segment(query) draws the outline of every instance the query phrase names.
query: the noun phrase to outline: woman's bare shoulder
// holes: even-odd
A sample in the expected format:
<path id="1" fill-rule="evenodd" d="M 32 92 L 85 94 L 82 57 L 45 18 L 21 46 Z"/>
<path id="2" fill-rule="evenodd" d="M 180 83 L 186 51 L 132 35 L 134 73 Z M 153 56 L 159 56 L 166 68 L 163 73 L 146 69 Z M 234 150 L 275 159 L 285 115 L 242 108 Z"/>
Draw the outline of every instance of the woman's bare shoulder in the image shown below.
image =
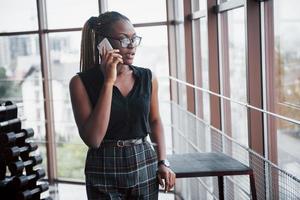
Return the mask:
<path id="1" fill-rule="evenodd" d="M 71 86 L 75 86 L 81 83 L 80 76 L 78 74 L 74 75 L 70 80 L 69 85 L 71 88 Z"/>
<path id="2" fill-rule="evenodd" d="M 70 79 L 69 86 L 70 92 L 81 91 L 81 89 L 85 88 L 84 87 L 80 77 L 77 73 L 76 75 L 75 75 Z"/>

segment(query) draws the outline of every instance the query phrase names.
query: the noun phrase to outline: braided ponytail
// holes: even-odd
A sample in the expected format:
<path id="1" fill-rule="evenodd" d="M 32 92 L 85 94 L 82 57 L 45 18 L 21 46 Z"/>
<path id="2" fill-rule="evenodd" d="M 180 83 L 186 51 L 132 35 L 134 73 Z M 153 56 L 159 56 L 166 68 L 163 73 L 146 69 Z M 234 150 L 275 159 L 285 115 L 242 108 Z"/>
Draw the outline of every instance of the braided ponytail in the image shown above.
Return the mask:
<path id="1" fill-rule="evenodd" d="M 85 71 L 90 68 L 96 66 L 99 62 L 99 52 L 97 48 L 98 43 L 103 39 L 103 35 L 110 35 L 113 29 L 112 25 L 117 21 L 122 20 L 130 21 L 127 17 L 119 13 L 114 11 L 110 11 L 99 15 L 98 17 L 90 17 L 85 23 L 82 30 L 81 46 L 80 59 L 80 72 Z"/>

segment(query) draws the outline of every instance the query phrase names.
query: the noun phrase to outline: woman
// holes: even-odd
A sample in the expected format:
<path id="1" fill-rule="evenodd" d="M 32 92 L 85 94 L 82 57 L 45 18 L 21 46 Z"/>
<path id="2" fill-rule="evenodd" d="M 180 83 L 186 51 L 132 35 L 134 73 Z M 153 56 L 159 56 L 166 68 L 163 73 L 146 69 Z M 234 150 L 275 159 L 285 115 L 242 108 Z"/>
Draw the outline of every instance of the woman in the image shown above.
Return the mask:
<path id="1" fill-rule="evenodd" d="M 149 69 L 132 65 L 137 46 L 141 43 L 141 37 L 137 36 L 133 26 L 127 17 L 117 12 L 106 12 L 97 17 L 92 17 L 85 23 L 82 33 L 80 72 L 71 79 L 69 86 L 74 116 L 81 138 L 89 147 L 85 166 L 86 184 L 88 199 L 158 199 L 158 185 L 163 186 L 167 193 L 175 184 L 175 175 L 169 167 L 166 158 L 166 152 L 163 128 L 159 112 L 158 101 L 158 82 Z M 98 44 L 106 37 L 114 50 L 104 50 L 103 56 L 99 56 Z M 152 142 L 156 143 L 156 153 L 145 137 L 149 134 Z"/>

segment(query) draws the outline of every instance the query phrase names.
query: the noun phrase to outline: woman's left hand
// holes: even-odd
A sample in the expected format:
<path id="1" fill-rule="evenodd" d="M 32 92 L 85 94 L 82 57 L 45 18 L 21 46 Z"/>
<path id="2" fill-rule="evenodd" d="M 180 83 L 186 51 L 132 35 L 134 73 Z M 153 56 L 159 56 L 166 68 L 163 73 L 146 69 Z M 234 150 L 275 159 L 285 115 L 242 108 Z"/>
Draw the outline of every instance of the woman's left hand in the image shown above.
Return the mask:
<path id="1" fill-rule="evenodd" d="M 163 187 L 165 192 L 167 192 L 171 190 L 174 187 L 175 183 L 176 176 L 174 172 L 169 168 L 162 164 L 158 167 L 158 174 L 159 184 Z"/>

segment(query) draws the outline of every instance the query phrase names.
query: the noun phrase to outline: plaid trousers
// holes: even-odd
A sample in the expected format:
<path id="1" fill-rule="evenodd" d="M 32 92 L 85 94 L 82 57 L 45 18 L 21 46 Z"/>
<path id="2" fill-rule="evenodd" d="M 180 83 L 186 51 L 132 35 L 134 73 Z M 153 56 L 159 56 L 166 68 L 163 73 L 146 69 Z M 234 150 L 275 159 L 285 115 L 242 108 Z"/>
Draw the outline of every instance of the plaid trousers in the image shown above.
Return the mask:
<path id="1" fill-rule="evenodd" d="M 136 200 L 157 200 L 158 198 L 159 184 L 157 176 L 157 156 L 155 151 L 149 142 L 145 141 L 144 143 L 121 147 L 107 146 L 100 147 L 97 149 L 89 149 L 87 155 L 85 170 L 86 185 L 87 195 L 89 200 L 121 200 L 125 199 Z"/>

